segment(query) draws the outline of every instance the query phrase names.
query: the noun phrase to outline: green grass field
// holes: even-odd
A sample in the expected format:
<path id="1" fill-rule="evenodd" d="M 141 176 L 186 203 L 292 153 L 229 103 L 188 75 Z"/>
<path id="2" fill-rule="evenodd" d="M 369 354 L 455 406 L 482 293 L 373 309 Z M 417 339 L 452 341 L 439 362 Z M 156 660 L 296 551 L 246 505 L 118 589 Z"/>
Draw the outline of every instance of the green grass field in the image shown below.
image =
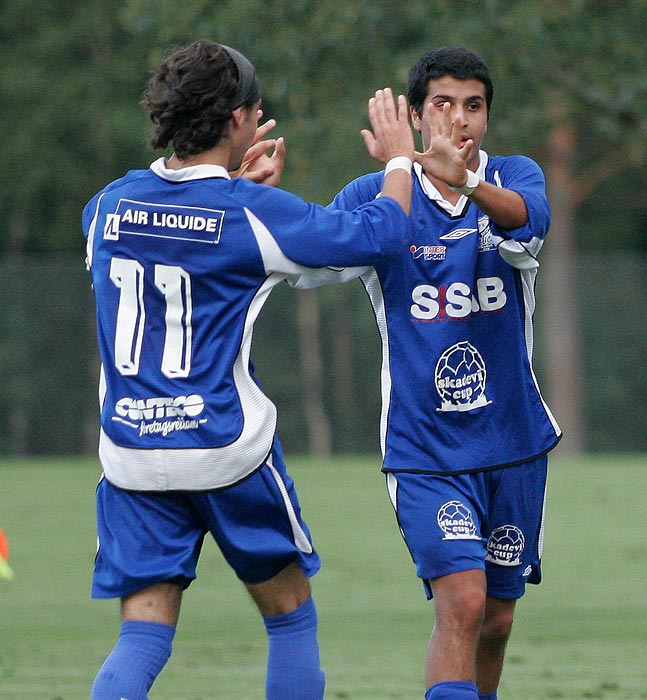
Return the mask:
<path id="1" fill-rule="evenodd" d="M 542 586 L 531 588 L 520 603 L 500 692 L 501 700 L 578 699 L 638 700 L 647 698 L 647 455 L 568 459 L 557 456 L 551 464 Z M 426 602 L 387 500 L 377 458 L 348 458 L 325 461 L 288 457 L 288 463 L 324 566 L 313 582 L 320 616 L 322 657 L 327 675 L 327 697 L 353 700 L 422 699 L 424 650 L 433 619 L 432 604 Z M 14 581 L 0 581 L 0 700 L 87 700 L 95 672 L 113 644 L 119 626 L 115 601 L 90 601 L 89 590 L 95 546 L 93 491 L 100 472 L 96 460 L 0 461 L 0 525 L 9 537 Z M 258 700 L 263 697 L 265 642 L 262 624 L 241 585 L 235 580 L 213 545 L 204 549 L 198 579 L 186 594 L 172 659 L 152 690 L 151 700 Z"/>

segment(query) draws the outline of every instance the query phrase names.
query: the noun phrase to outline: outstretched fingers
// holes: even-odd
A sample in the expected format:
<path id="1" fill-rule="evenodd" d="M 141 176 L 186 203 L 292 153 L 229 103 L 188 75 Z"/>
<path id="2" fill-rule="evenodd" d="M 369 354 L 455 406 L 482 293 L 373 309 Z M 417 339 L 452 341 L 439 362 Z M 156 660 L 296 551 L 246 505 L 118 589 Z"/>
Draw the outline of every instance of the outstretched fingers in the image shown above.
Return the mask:
<path id="1" fill-rule="evenodd" d="M 361 133 L 368 151 L 371 156 L 380 162 L 385 163 L 394 156 L 404 155 L 413 159 L 413 136 L 409 125 L 407 100 L 403 95 L 399 95 L 396 102 L 391 88 L 386 88 L 376 91 L 375 96 L 370 99 L 368 105 L 368 111 L 371 130 L 364 129 Z"/>
<path id="2" fill-rule="evenodd" d="M 369 106 L 369 118 L 375 136 L 379 139 L 384 137 L 386 132 L 397 118 L 396 112 L 393 99 L 393 94 L 390 88 L 376 91 L 375 96 Z"/>
<path id="3" fill-rule="evenodd" d="M 264 139 L 267 133 L 273 129 L 277 124 L 276 120 L 272 118 L 266 122 L 258 126 L 256 130 L 255 136 L 252 142 L 252 145 L 257 143 Z M 263 114 L 262 110 L 258 110 L 257 117 L 260 122 Z"/>

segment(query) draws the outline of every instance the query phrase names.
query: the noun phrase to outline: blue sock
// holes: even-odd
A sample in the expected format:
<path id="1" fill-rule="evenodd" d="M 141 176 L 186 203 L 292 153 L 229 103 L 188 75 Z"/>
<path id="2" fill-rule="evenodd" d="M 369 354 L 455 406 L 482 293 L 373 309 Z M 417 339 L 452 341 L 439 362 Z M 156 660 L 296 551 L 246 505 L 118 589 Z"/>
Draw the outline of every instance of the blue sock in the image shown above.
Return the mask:
<path id="1" fill-rule="evenodd" d="M 124 621 L 121 626 L 120 635 L 117 643 L 97 674 L 92 689 L 91 700 L 148 700 L 148 691 L 170 656 L 175 627 L 161 623 L 138 621 Z"/>
<path id="2" fill-rule="evenodd" d="M 317 637 L 318 619 L 314 601 L 311 596 L 300 606 L 290 613 L 272 616 L 263 617 L 269 644 L 266 683 L 266 700 L 284 700 L 288 698 L 295 700 L 323 700 L 325 676 L 320 667 L 319 648 Z"/>
<path id="3" fill-rule="evenodd" d="M 478 696 L 479 700 L 498 700 L 498 696 L 496 692 L 493 694 L 482 694 L 480 692 Z"/>
<path id="4" fill-rule="evenodd" d="M 425 697 L 426 700 L 478 700 L 478 692 L 477 688 L 473 683 L 465 681 L 448 681 L 435 684 L 426 690 Z"/>

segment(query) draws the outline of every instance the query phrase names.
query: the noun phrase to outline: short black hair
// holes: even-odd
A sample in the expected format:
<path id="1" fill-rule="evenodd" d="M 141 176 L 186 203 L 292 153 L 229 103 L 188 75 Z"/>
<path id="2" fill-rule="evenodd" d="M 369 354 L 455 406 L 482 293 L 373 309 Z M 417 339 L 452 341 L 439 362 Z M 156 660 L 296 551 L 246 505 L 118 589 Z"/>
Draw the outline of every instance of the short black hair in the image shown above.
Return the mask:
<path id="1" fill-rule="evenodd" d="M 260 88 L 257 81 L 243 96 L 243 101 L 238 104 L 240 72 L 229 48 L 211 41 L 201 40 L 176 51 L 160 65 L 150 81 L 144 96 L 144 102 L 149 110 L 149 115 L 155 126 L 150 141 L 152 148 L 163 148 L 172 143 L 176 155 L 181 159 L 206 151 L 219 143 L 224 134 L 233 109 L 239 106 L 250 107 L 260 99 Z"/>
<path id="2" fill-rule="evenodd" d="M 420 114 L 428 91 L 428 81 L 439 79 L 445 76 L 450 76 L 458 80 L 476 79 L 484 84 L 488 116 L 490 111 L 493 95 L 493 83 L 490 71 L 486 63 L 482 58 L 472 51 L 463 47 L 441 47 L 432 50 L 421 57 L 408 73 L 408 97 L 410 105 Z"/>

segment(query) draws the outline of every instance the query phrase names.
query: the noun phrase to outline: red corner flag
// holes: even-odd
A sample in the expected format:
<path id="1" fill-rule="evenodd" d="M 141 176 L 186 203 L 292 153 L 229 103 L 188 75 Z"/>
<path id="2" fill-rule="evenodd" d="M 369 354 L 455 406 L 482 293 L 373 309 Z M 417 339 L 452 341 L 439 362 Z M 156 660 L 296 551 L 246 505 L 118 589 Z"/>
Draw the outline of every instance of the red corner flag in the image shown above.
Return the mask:
<path id="1" fill-rule="evenodd" d="M 3 529 L 0 528 L 0 579 L 10 580 L 14 577 L 14 573 L 8 564 L 9 554 L 9 543 Z"/>

